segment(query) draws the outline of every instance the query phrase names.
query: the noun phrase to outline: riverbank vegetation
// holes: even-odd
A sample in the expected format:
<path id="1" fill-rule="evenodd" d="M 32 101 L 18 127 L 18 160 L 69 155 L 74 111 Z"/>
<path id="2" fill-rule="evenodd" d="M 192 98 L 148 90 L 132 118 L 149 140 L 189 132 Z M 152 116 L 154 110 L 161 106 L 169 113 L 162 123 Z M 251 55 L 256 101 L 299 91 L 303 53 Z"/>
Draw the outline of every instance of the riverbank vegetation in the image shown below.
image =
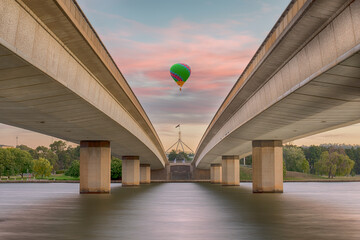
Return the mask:
<path id="1" fill-rule="evenodd" d="M 360 175 L 360 145 L 330 144 L 325 144 L 317 146 L 313 145 L 309 146 L 298 146 L 289 144 L 283 146 L 284 174 L 284 179 L 290 180 L 303 179 L 332 179 L 335 177 L 338 179 L 348 179 L 353 176 Z M 252 157 L 248 156 L 245 160 L 246 166 L 252 166 Z M 244 169 L 244 180 L 250 180 L 249 175 Z M 295 172 L 302 173 L 302 175 L 293 176 Z M 241 160 L 242 164 L 243 160 Z"/>
<path id="2" fill-rule="evenodd" d="M 54 180 L 78 180 L 80 175 L 80 147 L 67 146 L 66 142 L 62 141 L 55 141 L 47 147 L 41 146 L 33 149 L 25 145 L 20 145 L 15 148 L 0 148 L 0 179 L 12 179 L 20 180 L 26 178 L 32 178 Z M 112 157 L 111 174 L 112 179 L 121 179 L 121 167 L 122 163 L 120 159 Z"/>
<path id="3" fill-rule="evenodd" d="M 80 173 L 80 150 L 79 146 L 75 147 L 69 146 L 63 141 L 56 141 L 47 147 L 41 146 L 34 149 L 24 145 L 17 146 L 16 148 L 0 148 L 0 177 L 8 179 L 12 176 L 13 179 L 34 177 L 40 179 L 78 180 Z M 350 176 L 360 175 L 360 145 L 354 145 L 325 144 L 318 146 L 304 146 L 300 147 L 291 144 L 283 146 L 284 168 L 284 179 L 290 180 L 299 178 L 304 179 L 343 178 L 349 179 Z M 120 159 L 112 157 L 111 168 L 111 179 L 121 179 L 122 163 Z M 241 168 L 241 180 L 251 180 L 252 172 L 251 168 Z M 252 161 L 251 156 L 247 156 L 245 160 L 245 164 L 251 167 Z M 299 175 L 295 177 L 289 173 L 294 172 L 302 173 L 301 178 Z M 168 158 L 176 158 L 176 153 L 171 153 Z M 184 154 L 185 161 L 191 158 Z M 244 161 L 240 160 L 243 165 Z"/>

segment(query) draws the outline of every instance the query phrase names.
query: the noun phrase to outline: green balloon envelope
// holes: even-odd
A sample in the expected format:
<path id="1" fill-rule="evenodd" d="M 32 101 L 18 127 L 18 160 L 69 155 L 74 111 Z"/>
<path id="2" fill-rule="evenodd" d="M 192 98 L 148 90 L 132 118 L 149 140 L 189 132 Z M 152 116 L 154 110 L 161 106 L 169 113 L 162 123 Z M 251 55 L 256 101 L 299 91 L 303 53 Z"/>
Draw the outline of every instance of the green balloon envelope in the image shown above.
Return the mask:
<path id="1" fill-rule="evenodd" d="M 189 77 L 191 73 L 191 70 L 189 66 L 185 64 L 181 63 L 175 63 L 170 69 L 170 73 L 175 82 L 181 87 L 187 80 Z"/>

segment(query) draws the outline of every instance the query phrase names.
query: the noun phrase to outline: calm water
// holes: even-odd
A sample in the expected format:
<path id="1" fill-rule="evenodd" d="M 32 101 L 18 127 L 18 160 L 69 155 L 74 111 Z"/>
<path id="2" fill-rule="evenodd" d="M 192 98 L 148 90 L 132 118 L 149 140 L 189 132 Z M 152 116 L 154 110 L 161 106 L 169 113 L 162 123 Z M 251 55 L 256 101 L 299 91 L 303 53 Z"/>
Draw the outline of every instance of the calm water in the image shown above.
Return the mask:
<path id="1" fill-rule="evenodd" d="M 285 194 L 252 194 L 250 183 L 241 183 L 241 187 L 224 187 L 209 184 L 181 183 L 153 184 L 136 188 L 123 188 L 118 184 L 112 184 L 112 195 L 78 195 L 78 184 L 57 184 L 0 184 L 0 239 L 47 239 L 97 239 L 101 240 L 112 239 L 155 239 L 159 240 L 184 239 L 269 239 L 273 240 L 286 239 L 360 239 L 360 183 L 286 183 L 284 187 Z"/>

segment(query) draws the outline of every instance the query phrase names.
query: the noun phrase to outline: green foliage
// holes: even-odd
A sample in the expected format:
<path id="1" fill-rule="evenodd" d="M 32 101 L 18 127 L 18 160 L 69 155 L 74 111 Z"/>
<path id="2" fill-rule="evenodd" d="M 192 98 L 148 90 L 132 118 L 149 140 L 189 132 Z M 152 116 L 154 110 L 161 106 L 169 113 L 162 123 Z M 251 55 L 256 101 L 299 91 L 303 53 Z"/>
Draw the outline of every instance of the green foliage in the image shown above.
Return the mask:
<path id="1" fill-rule="evenodd" d="M 241 166 L 240 167 L 240 181 L 249 180 L 247 181 L 252 180 L 252 169 L 247 167 Z"/>
<path id="2" fill-rule="evenodd" d="M 120 179 L 122 176 L 122 161 L 120 159 L 113 157 L 111 163 L 111 179 Z"/>
<path id="3" fill-rule="evenodd" d="M 349 156 L 349 158 L 355 162 L 353 170 L 353 174 L 360 174 L 360 147 L 356 147 L 352 146 L 351 148 L 345 149 L 345 153 Z"/>
<path id="4" fill-rule="evenodd" d="M 22 178 L 23 176 L 23 174 L 26 173 L 32 172 L 33 164 L 33 159 L 29 152 L 22 150 L 18 148 L 11 148 L 10 151 L 13 156 L 13 159 L 15 163 L 15 173 L 17 174 L 21 174 Z"/>
<path id="5" fill-rule="evenodd" d="M 252 165 L 252 155 L 250 155 L 246 157 L 245 160 L 245 164 L 248 165 Z"/>
<path id="6" fill-rule="evenodd" d="M 65 170 L 69 168 L 74 160 L 79 160 L 80 156 L 80 147 L 78 146 L 74 148 L 66 145 L 66 142 L 62 141 L 56 141 L 49 145 L 50 148 L 43 146 L 38 146 L 35 150 L 25 145 L 21 145 L 17 146 L 16 150 L 9 150 L 1 149 L 2 153 L 0 153 L 0 157 L 6 155 L 2 161 L 0 158 L 0 175 L 4 174 L 8 175 L 19 174 L 24 175 L 22 173 L 31 172 L 32 168 L 32 159 L 36 159 L 43 158 L 47 159 L 53 167 L 53 171 Z M 11 155 L 7 152 L 10 151 Z"/>
<path id="7" fill-rule="evenodd" d="M 302 149 L 296 146 L 290 146 L 284 146 L 283 151 L 283 155 L 285 163 L 286 169 L 286 170 L 293 171 L 301 172 L 305 173 L 309 173 L 309 164 L 305 157 L 304 153 L 303 153 Z"/>
<path id="8" fill-rule="evenodd" d="M 38 158 L 40 159 L 34 160 L 33 171 L 34 174 L 36 178 L 41 177 L 41 178 L 48 177 L 51 175 L 51 171 L 53 170 L 53 166 L 51 164 L 47 159 L 43 158 Z"/>
<path id="9" fill-rule="evenodd" d="M 42 158 L 46 159 L 50 162 L 54 169 L 54 170 L 58 170 L 59 169 L 58 160 L 58 156 L 48 148 L 44 146 L 40 146 L 35 149 L 36 155 L 36 159 Z"/>
<path id="10" fill-rule="evenodd" d="M 286 167 L 285 160 L 283 160 L 283 177 L 287 176 L 286 175 L 286 171 L 287 173 Z"/>
<path id="11" fill-rule="evenodd" d="M 16 172 L 16 167 L 13 154 L 11 152 L 9 148 L 3 149 L 4 148 L 0 148 L 0 169 L 1 171 L 0 175 L 4 175 L 10 177 L 10 176 L 15 174 Z"/>
<path id="12" fill-rule="evenodd" d="M 346 155 L 340 154 L 337 162 L 337 166 L 336 175 L 339 176 L 345 176 L 350 175 L 351 172 L 355 164 L 356 163 L 352 160 Z"/>
<path id="13" fill-rule="evenodd" d="M 302 149 L 308 162 L 309 162 L 310 172 L 310 173 L 314 174 L 315 172 L 315 167 L 314 169 L 315 164 L 320 158 L 322 152 L 325 151 L 325 148 L 320 146 L 311 145 L 310 147 L 303 147 Z"/>
<path id="14" fill-rule="evenodd" d="M 57 154 L 66 150 L 66 143 L 63 141 L 54 141 L 53 143 L 49 145 L 50 148 L 52 152 L 56 153 Z"/>
<path id="15" fill-rule="evenodd" d="M 341 154 L 335 151 L 328 153 L 330 152 L 325 151 L 321 155 L 320 159 L 315 165 L 316 172 L 319 174 L 328 176 L 328 178 L 332 178 L 336 175 L 339 176 L 343 176 L 348 175 L 352 172 L 351 171 L 354 166 L 355 162 L 348 157 L 347 155 Z"/>
<path id="16" fill-rule="evenodd" d="M 168 158 L 169 161 L 174 161 L 176 159 L 177 155 L 177 154 L 175 150 L 173 150 L 169 153 Z"/>
<path id="17" fill-rule="evenodd" d="M 177 161 L 181 161 L 183 160 L 187 161 L 191 161 L 191 159 L 188 154 L 184 152 L 180 152 L 178 153 L 174 150 L 173 150 L 169 153 L 168 158 L 168 160 L 171 161 L 175 161 L 176 158 Z"/>
<path id="18" fill-rule="evenodd" d="M 74 160 L 71 164 L 71 166 L 69 168 L 65 173 L 66 176 L 77 177 L 81 176 L 80 175 L 80 164 L 79 160 Z"/>
<path id="19" fill-rule="evenodd" d="M 62 141 L 56 141 L 50 144 L 49 148 L 44 146 L 40 146 L 35 149 L 30 148 L 25 145 L 18 146 L 19 149 L 24 150 L 30 153 L 33 159 L 37 159 L 41 157 L 49 160 L 54 167 L 55 171 L 68 169 L 71 165 L 74 160 L 80 160 L 80 147 L 78 146 L 74 148 L 70 146 L 67 146 L 66 142 Z"/>

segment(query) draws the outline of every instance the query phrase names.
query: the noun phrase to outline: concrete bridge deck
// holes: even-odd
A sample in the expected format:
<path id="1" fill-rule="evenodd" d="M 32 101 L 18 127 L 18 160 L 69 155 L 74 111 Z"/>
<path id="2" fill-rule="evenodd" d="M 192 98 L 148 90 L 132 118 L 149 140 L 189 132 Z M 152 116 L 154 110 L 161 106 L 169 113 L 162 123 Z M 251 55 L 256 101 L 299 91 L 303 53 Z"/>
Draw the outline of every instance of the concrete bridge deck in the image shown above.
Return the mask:
<path id="1" fill-rule="evenodd" d="M 237 155 L 241 157 L 251 154 L 253 140 L 279 140 L 286 142 L 332 129 L 360 122 L 360 93 L 359 89 L 360 67 L 360 31 L 358 27 L 360 23 L 360 1 L 347 1 L 343 0 L 327 1 L 310 1 L 292 1 L 257 52 L 215 115 L 198 146 L 194 160 L 196 167 L 204 169 L 208 169 L 212 163 L 220 163 L 222 155 Z"/>
<path id="2" fill-rule="evenodd" d="M 119 70 L 92 27 L 74 1 L 57 0 L 45 1 L 23 1 L 5 0 L 0 2 L 0 109 L 2 113 L 0 117 L 0 122 L 57 137 L 77 143 L 83 140 L 105 140 L 110 141 L 113 154 L 120 156 L 127 155 L 135 155 L 140 157 L 140 163 L 150 163 L 154 169 L 163 168 L 167 162 L 163 147 L 156 132 L 142 107 Z"/>

